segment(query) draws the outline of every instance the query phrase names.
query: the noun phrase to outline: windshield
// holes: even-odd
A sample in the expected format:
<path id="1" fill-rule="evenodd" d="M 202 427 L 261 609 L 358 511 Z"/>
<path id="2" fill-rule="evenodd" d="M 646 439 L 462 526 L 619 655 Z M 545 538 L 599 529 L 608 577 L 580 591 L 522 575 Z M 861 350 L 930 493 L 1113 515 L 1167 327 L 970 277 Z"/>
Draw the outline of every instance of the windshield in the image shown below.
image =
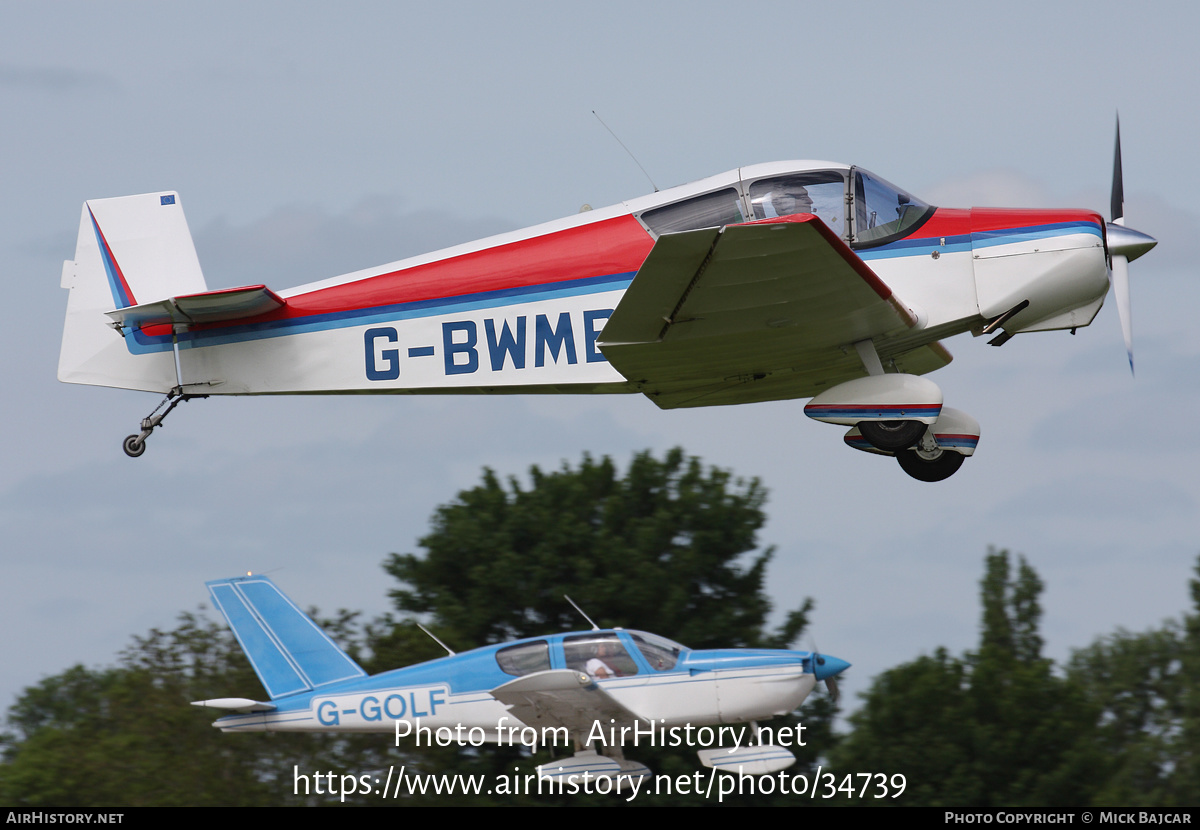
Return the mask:
<path id="1" fill-rule="evenodd" d="M 855 225 L 854 242 L 856 247 L 866 247 L 885 243 L 906 235 L 931 215 L 934 209 L 925 203 L 873 174 L 860 169 L 855 171 Z"/>
<path id="2" fill-rule="evenodd" d="M 657 671 L 666 671 L 674 668 L 681 652 L 685 650 L 683 646 L 666 638 L 644 632 L 632 631 L 630 634 L 636 646 L 651 667 Z"/>

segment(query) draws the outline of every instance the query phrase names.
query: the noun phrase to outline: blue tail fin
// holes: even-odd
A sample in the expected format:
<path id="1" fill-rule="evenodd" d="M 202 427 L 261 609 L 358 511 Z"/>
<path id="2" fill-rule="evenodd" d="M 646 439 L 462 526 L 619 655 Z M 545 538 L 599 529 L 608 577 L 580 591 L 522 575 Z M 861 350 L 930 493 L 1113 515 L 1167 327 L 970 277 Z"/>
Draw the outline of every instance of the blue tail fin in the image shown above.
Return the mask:
<path id="1" fill-rule="evenodd" d="M 269 695 L 271 699 L 317 689 L 325 685 L 367 675 L 364 671 L 343 651 L 266 576 L 248 576 L 210 581 L 206 583 L 215 605 L 225 617 Z"/>

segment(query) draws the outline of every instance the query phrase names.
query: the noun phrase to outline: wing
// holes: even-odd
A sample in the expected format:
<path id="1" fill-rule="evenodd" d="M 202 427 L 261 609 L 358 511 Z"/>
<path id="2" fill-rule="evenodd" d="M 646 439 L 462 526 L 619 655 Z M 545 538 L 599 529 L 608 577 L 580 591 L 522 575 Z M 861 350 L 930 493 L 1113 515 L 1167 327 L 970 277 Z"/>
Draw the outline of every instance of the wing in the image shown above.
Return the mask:
<path id="1" fill-rule="evenodd" d="M 891 291 L 830 229 L 815 216 L 803 214 L 759 222 L 661 236 L 603 329 L 599 345 L 611 364 L 663 409 L 809 397 L 834 384 L 867 374 L 852 343 L 872 338 L 883 362 L 896 361 L 896 370 L 920 375 L 947 364 L 951 357 L 938 343 L 914 344 L 903 339 L 917 323 L 916 317 Z"/>
<path id="2" fill-rule="evenodd" d="M 567 669 L 559 669 L 539 672 L 520 677 L 495 688 L 491 693 L 494 698 L 505 704 L 514 715 L 527 725 L 535 727 L 547 726 L 564 727 L 574 734 L 587 735 L 598 720 L 605 725 L 606 730 L 613 725 L 631 725 L 641 719 L 613 698 L 585 673 Z"/>

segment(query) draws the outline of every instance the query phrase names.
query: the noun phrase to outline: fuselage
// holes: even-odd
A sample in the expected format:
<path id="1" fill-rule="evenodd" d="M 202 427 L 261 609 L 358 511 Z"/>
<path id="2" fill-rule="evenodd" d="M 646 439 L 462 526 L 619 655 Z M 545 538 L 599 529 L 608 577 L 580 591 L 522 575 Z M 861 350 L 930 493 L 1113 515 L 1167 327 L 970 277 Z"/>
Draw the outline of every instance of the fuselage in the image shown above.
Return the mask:
<path id="1" fill-rule="evenodd" d="M 918 321 L 895 349 L 911 348 L 978 327 L 1028 301 L 1004 322 L 1007 332 L 1086 326 L 1101 306 L 1108 284 L 1103 219 L 1086 210 L 945 209 L 928 206 L 860 168 L 806 160 L 751 166 L 599 210 L 284 291 L 285 306 L 257 318 L 193 327 L 177 333 L 182 384 L 191 391 L 209 394 L 491 392 L 634 392 L 638 385 L 614 370 L 598 345 L 604 326 L 660 234 L 774 218 L 786 210 L 817 215 L 862 259 Z M 170 351 L 173 342 L 169 325 L 130 331 L 125 344 L 133 351 Z M 800 201 L 785 201 L 788 189 L 804 191 Z M 813 392 L 798 387 L 783 394 L 797 398 Z"/>
<path id="2" fill-rule="evenodd" d="M 490 693 L 516 678 L 544 671 L 568 669 L 585 674 L 647 726 L 665 727 L 737 723 L 768 718 L 795 710 L 816 685 L 812 653 L 765 649 L 690 650 L 663 638 L 637 631 L 609 630 L 552 635 L 487 647 L 274 700 L 274 711 L 225 716 L 214 723 L 224 731 L 306 731 L 386 732 L 414 738 L 420 728 L 457 735 L 457 739 L 518 744 L 565 742 L 568 736 L 551 732 L 543 739 L 540 729 L 533 733 Z M 835 675 L 847 664 L 826 655 L 821 670 Z"/>

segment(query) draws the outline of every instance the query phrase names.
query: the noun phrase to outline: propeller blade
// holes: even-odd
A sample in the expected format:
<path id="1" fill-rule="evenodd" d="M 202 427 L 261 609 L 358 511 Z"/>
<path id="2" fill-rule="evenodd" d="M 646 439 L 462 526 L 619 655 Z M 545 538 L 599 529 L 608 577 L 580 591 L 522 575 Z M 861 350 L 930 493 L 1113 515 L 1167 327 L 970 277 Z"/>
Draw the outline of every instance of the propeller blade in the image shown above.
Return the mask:
<path id="1" fill-rule="evenodd" d="M 840 694 L 836 676 L 831 676 L 826 679 L 825 682 L 827 689 L 834 704 L 836 705 L 840 698 Z"/>
<path id="2" fill-rule="evenodd" d="M 1134 373 L 1134 364 L 1132 348 L 1132 327 L 1128 261 L 1124 255 L 1114 254 L 1111 259 L 1110 279 L 1120 321 L 1130 367 L 1132 375 Z"/>
<path id="3" fill-rule="evenodd" d="M 1116 122 L 1116 133 L 1113 176 L 1110 204 L 1111 220 L 1114 224 L 1122 225 L 1124 220 L 1123 207 L 1123 180 L 1119 124 L 1119 113 Z"/>

